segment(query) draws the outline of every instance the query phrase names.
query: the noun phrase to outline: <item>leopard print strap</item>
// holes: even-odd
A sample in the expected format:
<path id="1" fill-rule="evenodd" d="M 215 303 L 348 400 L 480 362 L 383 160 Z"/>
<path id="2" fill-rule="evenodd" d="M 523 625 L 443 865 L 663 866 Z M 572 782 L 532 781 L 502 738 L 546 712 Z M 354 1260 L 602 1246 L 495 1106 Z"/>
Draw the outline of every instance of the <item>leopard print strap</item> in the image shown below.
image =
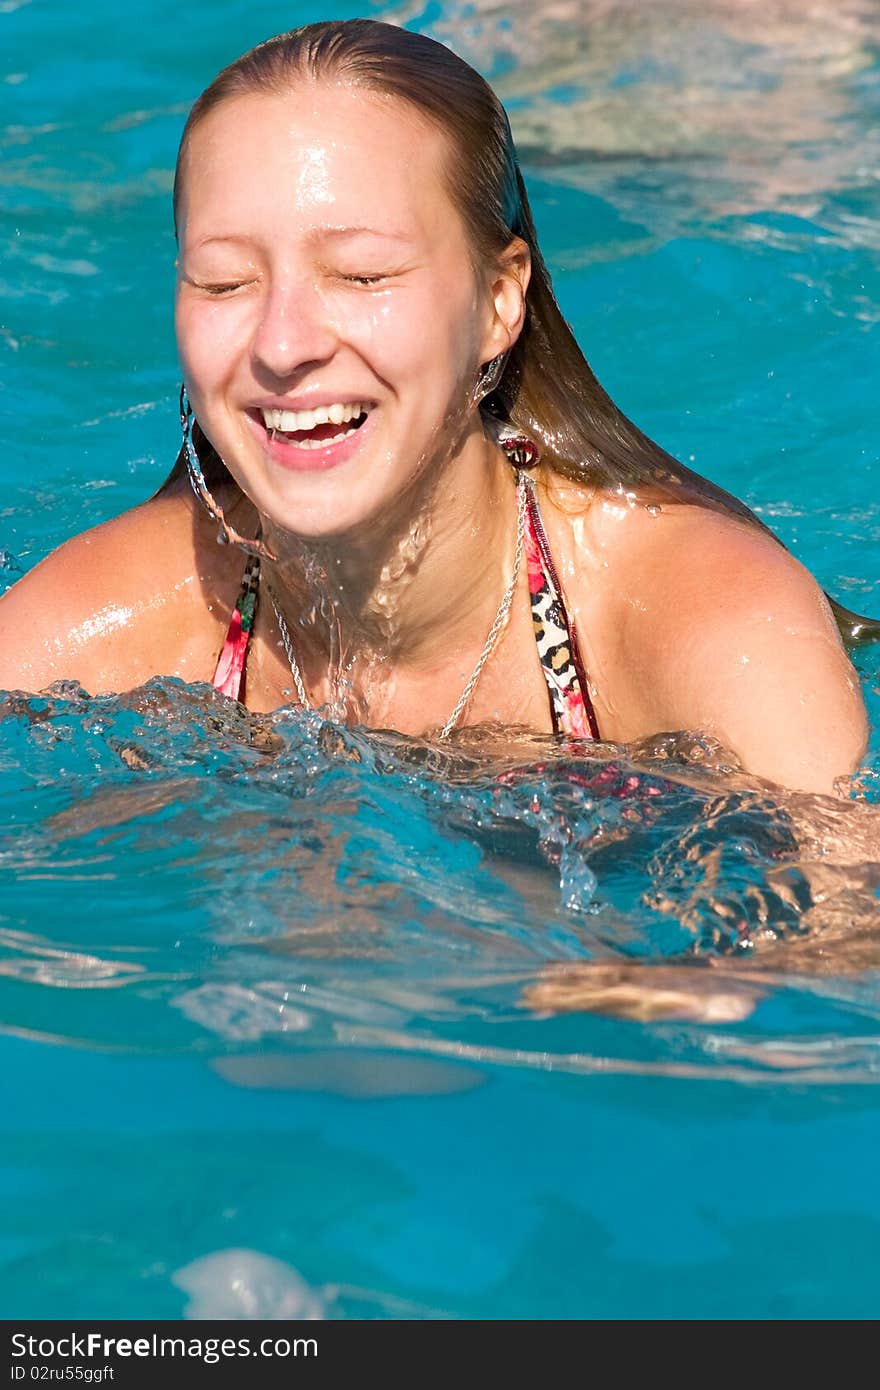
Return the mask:
<path id="1" fill-rule="evenodd" d="M 525 546 L 533 623 L 538 652 L 549 693 L 554 731 L 574 737 L 599 739 L 598 725 L 577 643 L 575 629 L 566 611 L 562 590 L 549 548 L 541 519 L 534 487 L 530 479 L 526 478 L 527 496 L 527 523 Z"/>

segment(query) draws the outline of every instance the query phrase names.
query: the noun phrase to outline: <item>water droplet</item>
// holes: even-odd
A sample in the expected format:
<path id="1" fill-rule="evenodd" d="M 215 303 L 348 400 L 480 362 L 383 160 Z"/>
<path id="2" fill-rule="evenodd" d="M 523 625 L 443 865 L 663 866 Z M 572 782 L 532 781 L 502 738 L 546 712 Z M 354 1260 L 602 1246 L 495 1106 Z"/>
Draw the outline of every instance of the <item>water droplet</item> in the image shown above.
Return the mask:
<path id="1" fill-rule="evenodd" d="M 595 894 L 597 883 L 596 875 L 584 861 L 581 853 L 569 847 L 564 847 L 559 861 L 560 877 L 560 896 L 563 907 L 572 912 L 582 912 L 589 908 Z"/>

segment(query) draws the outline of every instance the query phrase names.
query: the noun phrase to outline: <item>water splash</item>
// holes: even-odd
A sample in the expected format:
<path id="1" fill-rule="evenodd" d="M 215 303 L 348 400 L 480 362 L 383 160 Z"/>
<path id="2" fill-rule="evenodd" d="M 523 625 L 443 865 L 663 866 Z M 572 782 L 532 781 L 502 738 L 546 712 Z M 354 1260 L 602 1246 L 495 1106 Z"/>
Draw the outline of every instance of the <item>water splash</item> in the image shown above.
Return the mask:
<path id="1" fill-rule="evenodd" d="M 641 1017 L 641 1032 L 605 1038 L 603 1046 L 637 1064 L 715 1066 L 719 1027 L 767 1029 L 774 999 L 793 989 L 826 1030 L 829 1014 L 877 1022 L 875 927 L 880 866 L 879 809 L 871 802 L 783 793 L 746 776 L 718 744 L 693 735 L 666 735 L 626 749 L 484 727 L 463 730 L 442 744 L 334 724 L 317 711 L 252 716 L 211 689 L 168 679 L 119 696 L 91 698 L 70 683 L 39 696 L 7 695 L 2 705 L 2 928 L 7 949 L 0 985 L 7 1026 L 21 1032 L 100 1041 L 104 1046 L 233 1054 L 257 1041 L 272 1055 L 303 1047 L 327 1054 L 353 1026 L 431 1044 L 442 1039 L 478 1058 L 487 1025 L 506 1056 L 543 1047 L 552 1058 L 573 1017 Z M 694 1026 L 665 1036 L 673 1016 Z M 390 1062 L 382 1051 L 374 1094 Z M 289 1076 L 310 1086 L 306 1066 Z"/>

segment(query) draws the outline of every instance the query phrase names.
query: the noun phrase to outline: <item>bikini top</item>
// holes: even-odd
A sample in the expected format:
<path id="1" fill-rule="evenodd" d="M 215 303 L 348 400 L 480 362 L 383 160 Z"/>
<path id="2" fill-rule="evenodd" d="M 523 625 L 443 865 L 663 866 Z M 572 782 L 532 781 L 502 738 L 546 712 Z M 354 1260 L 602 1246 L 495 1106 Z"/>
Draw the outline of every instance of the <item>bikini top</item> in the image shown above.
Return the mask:
<path id="1" fill-rule="evenodd" d="M 526 477 L 526 517 L 524 545 L 536 645 L 548 690 L 554 732 L 581 738 L 599 739 L 599 731 L 574 627 L 566 611 L 563 592 L 550 551 L 532 482 Z M 222 693 L 239 701 L 243 696 L 246 657 L 259 594 L 260 562 L 257 556 L 248 557 L 241 587 L 212 683 Z M 538 455 L 531 441 L 518 438 L 500 441 L 512 463 L 529 465 Z"/>

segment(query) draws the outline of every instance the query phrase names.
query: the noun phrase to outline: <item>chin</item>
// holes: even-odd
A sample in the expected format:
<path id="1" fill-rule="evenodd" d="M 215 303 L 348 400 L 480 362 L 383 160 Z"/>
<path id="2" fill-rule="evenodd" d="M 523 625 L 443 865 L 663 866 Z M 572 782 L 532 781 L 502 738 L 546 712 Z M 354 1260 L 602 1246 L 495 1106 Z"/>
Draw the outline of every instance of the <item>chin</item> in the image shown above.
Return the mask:
<path id="1" fill-rule="evenodd" d="M 335 494 L 319 499 L 313 496 L 295 504 L 288 500 L 271 503 L 261 510 L 273 528 L 306 541 L 339 540 L 349 537 L 352 541 L 376 534 L 376 523 L 380 518 L 389 516 L 390 499 L 383 496 L 359 497 L 352 495 L 352 489 L 339 487 Z"/>
<path id="2" fill-rule="evenodd" d="M 262 497 L 253 496 L 257 506 L 273 527 L 306 540 L 340 540 L 348 538 L 353 542 L 378 541 L 380 535 L 406 525 L 420 513 L 424 503 L 417 485 L 425 470 L 414 470 L 406 477 L 394 479 L 384 478 L 368 466 L 346 477 L 327 474 L 295 481 L 286 478 L 281 488 L 261 489 Z"/>

